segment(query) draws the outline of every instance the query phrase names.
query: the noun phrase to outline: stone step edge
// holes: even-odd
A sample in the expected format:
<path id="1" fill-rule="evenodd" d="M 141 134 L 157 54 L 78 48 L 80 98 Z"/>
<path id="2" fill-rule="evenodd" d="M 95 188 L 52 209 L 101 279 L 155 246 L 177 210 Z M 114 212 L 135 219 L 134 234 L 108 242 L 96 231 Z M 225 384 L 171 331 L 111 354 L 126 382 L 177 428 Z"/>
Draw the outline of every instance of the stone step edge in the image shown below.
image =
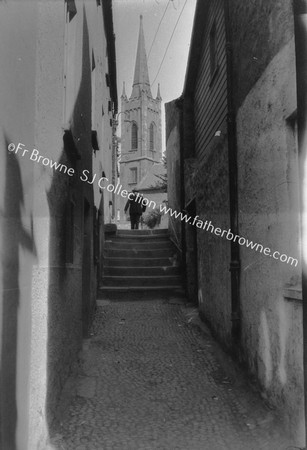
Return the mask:
<path id="1" fill-rule="evenodd" d="M 125 280 L 140 280 L 147 279 L 145 280 L 152 279 L 161 278 L 161 275 L 143 275 L 137 276 L 125 275 Z M 114 278 L 114 280 L 121 280 L 124 278 L 120 275 L 104 275 L 103 278 Z M 177 278 L 181 279 L 181 276 L 179 275 L 163 275 L 163 279 L 165 280 L 165 278 Z"/>
<path id="2" fill-rule="evenodd" d="M 142 234 L 146 235 L 159 234 L 167 234 L 169 233 L 169 229 L 167 228 L 155 229 L 149 230 L 151 229 L 138 229 L 132 230 L 128 228 L 117 228 L 117 234 Z"/>
<path id="3" fill-rule="evenodd" d="M 110 257 L 109 255 L 115 254 L 114 258 L 115 257 L 119 257 L 120 253 L 117 252 L 124 251 L 129 251 L 131 252 L 131 256 L 133 257 L 140 253 L 140 252 L 143 253 L 143 258 L 146 259 L 146 251 L 165 251 L 165 256 L 161 256 L 162 258 L 165 257 L 173 257 L 173 253 L 171 248 L 163 248 L 153 249 L 149 250 L 145 248 L 144 249 L 136 248 L 123 248 L 125 249 L 119 248 L 119 247 L 115 249 L 113 247 L 111 248 L 105 248 L 105 252 L 103 254 L 104 257 Z M 159 258 L 159 254 L 156 256 L 149 255 L 149 257 L 155 258 Z M 123 256 L 127 258 L 126 253 L 123 253 Z M 169 251 L 169 253 L 166 252 Z"/>
<path id="4" fill-rule="evenodd" d="M 147 270 L 156 269 L 162 269 L 165 267 L 175 267 L 180 268 L 180 266 L 174 266 L 170 265 L 168 266 L 164 265 L 154 266 L 117 266 L 105 266 L 107 265 L 103 266 L 106 267 L 109 269 L 128 269 L 126 268 L 133 269 L 149 269 Z"/>
<path id="5" fill-rule="evenodd" d="M 119 291 L 138 291 L 143 290 L 141 291 L 156 290 L 162 290 L 160 291 L 169 290 L 174 290 L 178 291 L 178 289 L 181 293 L 185 293 L 181 285 L 175 285 L 173 286 L 137 286 L 133 287 L 127 286 L 119 286 L 115 287 L 109 286 L 102 286 L 98 288 L 98 291 L 106 291 L 104 292 L 110 291 L 114 292 Z"/>
<path id="6" fill-rule="evenodd" d="M 119 256 L 121 255 L 119 254 L 116 256 L 111 256 L 115 254 L 114 253 L 110 254 L 104 254 L 103 257 L 104 261 L 106 261 L 112 259 L 120 260 L 121 259 L 126 260 L 130 259 L 142 261 L 143 260 L 151 260 L 156 259 L 154 260 L 163 259 L 167 259 L 171 260 L 175 258 L 174 254 L 170 253 L 166 253 L 162 255 L 154 257 L 149 256 L 147 257 L 137 252 L 138 253 L 134 253 L 131 257 L 127 257 L 126 255 Z"/>
<path id="7" fill-rule="evenodd" d="M 154 247 L 148 248 L 148 244 L 149 245 L 153 243 L 132 243 L 124 242 L 120 243 L 116 242 L 105 242 L 104 250 L 115 249 L 121 249 L 126 250 L 126 249 L 130 250 L 133 249 L 152 250 L 169 249 L 173 249 L 174 247 L 171 243 L 165 242 L 167 243 L 156 243 Z"/>
<path id="8" fill-rule="evenodd" d="M 137 236 L 123 235 L 117 236 L 119 235 L 115 235 L 111 236 L 105 236 L 106 239 L 110 239 L 110 238 L 118 241 L 122 241 L 127 240 L 134 241 L 136 240 L 144 242 L 146 241 L 151 242 L 155 242 L 156 240 L 160 240 L 164 241 L 166 240 L 170 240 L 169 236 L 165 235 L 166 236 L 161 235 L 149 236 Z"/>
<path id="9" fill-rule="evenodd" d="M 150 245 L 158 243 L 172 243 L 172 242 L 169 238 L 161 239 L 144 239 L 124 238 L 126 239 L 119 238 L 115 237 L 117 238 L 109 239 L 105 239 L 104 242 L 105 243 L 109 242 L 121 244 L 124 243 L 134 244 L 137 242 L 139 242 L 141 244 L 146 244 Z"/>
<path id="10" fill-rule="evenodd" d="M 131 256 L 132 257 L 126 256 L 122 257 L 118 256 L 110 256 L 106 255 L 104 258 L 104 260 L 124 260 L 136 259 L 141 261 L 142 260 L 160 260 L 164 258 L 165 259 L 174 259 L 174 257 L 173 256 L 149 257 L 140 257 L 136 258 L 135 255 Z"/>
<path id="11" fill-rule="evenodd" d="M 169 234 L 142 234 L 138 236 L 136 236 L 133 234 L 105 234 L 105 238 L 109 238 L 121 240 L 121 241 L 125 239 L 131 239 L 136 240 L 134 239 L 139 239 L 143 240 L 148 239 L 149 241 L 157 239 L 169 239 Z"/>
<path id="12" fill-rule="evenodd" d="M 149 241 L 162 239 L 163 240 L 168 239 L 171 237 L 168 235 L 161 234 L 159 235 L 142 235 L 138 236 L 132 235 L 105 235 L 105 238 L 114 238 L 120 240 L 129 239 L 134 240 L 138 239 L 139 240 L 144 240 L 148 239 Z"/>
<path id="13" fill-rule="evenodd" d="M 105 257 L 104 259 L 104 263 L 103 267 L 123 267 L 128 268 L 133 267 L 137 268 L 139 267 L 143 268 L 144 267 L 148 268 L 155 267 L 176 267 L 180 268 L 182 266 L 179 264 L 175 264 L 175 265 L 171 263 L 173 258 L 174 257 L 165 257 L 165 259 L 167 259 L 170 264 L 163 264 L 158 266 L 154 265 L 146 265 L 142 264 L 142 262 L 147 261 L 147 262 L 156 264 L 157 260 L 161 261 L 162 258 L 135 258 L 137 257 L 132 258 L 112 257 Z M 116 266 L 110 265 L 113 263 L 111 262 L 121 261 L 122 259 L 125 264 L 127 265 L 123 266 Z M 132 261 L 139 263 L 137 265 L 131 264 L 129 263 Z"/>

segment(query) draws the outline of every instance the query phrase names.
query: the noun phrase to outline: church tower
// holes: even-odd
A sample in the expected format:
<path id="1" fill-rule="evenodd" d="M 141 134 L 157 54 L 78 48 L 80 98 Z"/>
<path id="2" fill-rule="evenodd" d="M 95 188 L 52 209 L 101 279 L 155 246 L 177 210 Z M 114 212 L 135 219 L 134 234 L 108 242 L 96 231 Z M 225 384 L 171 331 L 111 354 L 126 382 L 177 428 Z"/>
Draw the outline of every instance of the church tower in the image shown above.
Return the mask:
<path id="1" fill-rule="evenodd" d="M 159 85 L 156 98 L 152 96 L 149 78 L 142 17 L 140 15 L 140 25 L 132 91 L 130 98 L 127 97 L 124 83 L 121 99 L 121 149 L 120 172 L 120 182 L 124 189 L 130 192 L 133 188 L 137 187 L 138 184 L 150 169 L 154 163 L 160 163 L 162 156 L 161 104 L 160 88 Z M 122 202 L 121 209 L 121 217 L 122 215 L 125 202 Z"/>

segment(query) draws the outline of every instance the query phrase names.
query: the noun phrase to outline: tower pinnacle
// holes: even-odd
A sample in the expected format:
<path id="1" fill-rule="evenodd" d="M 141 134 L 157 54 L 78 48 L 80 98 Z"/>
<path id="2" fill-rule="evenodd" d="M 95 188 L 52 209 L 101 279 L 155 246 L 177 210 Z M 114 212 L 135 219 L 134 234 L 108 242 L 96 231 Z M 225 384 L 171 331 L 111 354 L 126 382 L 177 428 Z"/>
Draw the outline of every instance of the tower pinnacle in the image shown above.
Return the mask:
<path id="1" fill-rule="evenodd" d="M 122 97 L 124 98 L 128 97 L 126 96 L 125 87 L 125 82 L 123 82 L 123 84 Z"/>

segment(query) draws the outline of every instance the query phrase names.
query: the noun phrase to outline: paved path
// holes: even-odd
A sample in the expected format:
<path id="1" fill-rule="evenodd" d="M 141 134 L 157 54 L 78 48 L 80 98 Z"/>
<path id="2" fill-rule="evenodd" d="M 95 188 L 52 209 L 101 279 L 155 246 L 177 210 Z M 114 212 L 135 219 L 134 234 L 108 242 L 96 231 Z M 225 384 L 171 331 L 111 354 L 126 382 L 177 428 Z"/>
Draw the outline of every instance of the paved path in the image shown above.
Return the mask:
<path id="1" fill-rule="evenodd" d="M 128 301 L 99 301 L 91 337 L 85 344 L 78 368 L 67 384 L 59 412 L 59 422 L 53 438 L 53 449 L 60 450 L 216 450 L 258 450 L 262 449 L 279 450 L 287 449 L 288 443 L 283 438 L 273 413 L 266 407 L 214 341 L 206 329 L 197 327 L 196 310 L 182 305 L 182 300 L 174 298 L 137 299 Z"/>

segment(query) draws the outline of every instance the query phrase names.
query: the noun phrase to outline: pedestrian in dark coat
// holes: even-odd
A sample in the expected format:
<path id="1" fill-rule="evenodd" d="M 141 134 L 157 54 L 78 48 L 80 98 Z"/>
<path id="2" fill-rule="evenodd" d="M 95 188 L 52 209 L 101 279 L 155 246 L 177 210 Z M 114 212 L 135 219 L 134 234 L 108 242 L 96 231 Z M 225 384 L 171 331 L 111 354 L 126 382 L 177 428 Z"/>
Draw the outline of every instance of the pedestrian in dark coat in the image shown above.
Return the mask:
<path id="1" fill-rule="evenodd" d="M 129 212 L 131 225 L 131 229 L 138 229 L 140 220 L 141 217 L 146 208 L 147 207 L 142 204 L 143 197 L 136 189 L 132 189 L 132 193 L 129 194 L 129 198 L 125 206 L 124 211 L 126 214 L 129 207 Z"/>

